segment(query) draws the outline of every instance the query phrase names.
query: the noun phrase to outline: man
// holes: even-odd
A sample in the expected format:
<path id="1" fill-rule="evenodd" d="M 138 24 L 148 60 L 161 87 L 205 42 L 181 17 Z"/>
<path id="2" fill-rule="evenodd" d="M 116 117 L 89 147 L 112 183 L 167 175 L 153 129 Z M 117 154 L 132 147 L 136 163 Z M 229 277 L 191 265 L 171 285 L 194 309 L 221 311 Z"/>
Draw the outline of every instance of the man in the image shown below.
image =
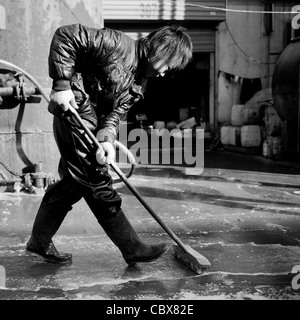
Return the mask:
<path id="1" fill-rule="evenodd" d="M 58 252 L 53 243 L 52 239 L 72 206 L 83 197 L 99 223 L 113 242 L 120 250 L 125 260 L 129 264 L 140 262 L 150 262 L 160 257 L 167 249 L 165 244 L 150 245 L 140 239 L 122 211 L 120 197 L 112 185 L 112 180 L 107 167 L 114 159 L 115 155 L 113 144 L 117 134 L 119 122 L 126 114 L 131 106 L 142 97 L 149 77 L 164 76 L 165 72 L 183 69 L 192 59 L 192 44 L 190 38 L 182 27 L 167 26 L 154 31 L 146 37 L 136 41 L 127 36 L 123 32 L 106 28 L 96 29 L 77 24 L 60 27 L 56 30 L 50 47 L 49 62 L 49 75 L 54 80 L 48 109 L 54 116 L 53 126 L 54 134 L 61 156 L 59 167 L 60 180 L 54 184 L 49 186 L 42 200 L 34 222 L 31 236 L 26 248 L 27 252 L 41 256 L 45 261 L 55 263 L 69 262 L 72 258 L 71 254 Z M 72 107 L 76 109 L 88 127 L 97 137 L 102 147 L 97 150 L 91 144 L 69 110 Z"/>

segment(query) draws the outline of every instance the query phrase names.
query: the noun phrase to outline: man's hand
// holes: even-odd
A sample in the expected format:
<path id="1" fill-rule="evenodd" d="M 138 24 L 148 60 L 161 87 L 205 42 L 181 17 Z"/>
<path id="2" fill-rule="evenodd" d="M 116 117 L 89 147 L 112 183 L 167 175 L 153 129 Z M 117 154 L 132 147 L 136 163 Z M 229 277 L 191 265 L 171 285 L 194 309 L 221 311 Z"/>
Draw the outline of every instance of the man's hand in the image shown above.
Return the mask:
<path id="1" fill-rule="evenodd" d="M 66 111 L 71 107 L 75 108 L 73 109 L 78 109 L 78 107 L 75 101 L 75 98 L 73 93 L 71 89 L 68 90 L 62 91 L 60 91 L 52 90 L 50 96 L 51 102 L 50 100 L 49 108 L 49 112 L 50 112 L 54 114 L 58 111 L 54 111 L 57 107 L 61 109 L 61 113 L 65 112 Z"/>
<path id="2" fill-rule="evenodd" d="M 98 148 L 96 155 L 97 162 L 102 165 L 109 164 L 113 162 L 115 158 L 115 150 L 113 145 L 109 142 L 102 142 L 101 144 L 101 148 Z"/>

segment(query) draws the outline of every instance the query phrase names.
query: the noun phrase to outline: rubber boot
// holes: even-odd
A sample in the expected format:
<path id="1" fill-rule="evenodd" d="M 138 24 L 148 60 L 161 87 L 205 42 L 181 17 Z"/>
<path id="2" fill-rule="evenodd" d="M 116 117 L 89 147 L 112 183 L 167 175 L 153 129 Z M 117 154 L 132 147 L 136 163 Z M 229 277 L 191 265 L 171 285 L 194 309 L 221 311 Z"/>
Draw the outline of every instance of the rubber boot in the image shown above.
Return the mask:
<path id="1" fill-rule="evenodd" d="M 164 243 L 155 245 L 150 245 L 144 242 L 140 239 L 130 223 L 124 214 L 122 210 L 121 210 L 111 218 L 99 222 L 104 230 L 112 241 L 120 250 L 125 260 L 129 265 L 134 264 L 140 262 L 150 262 L 158 259 L 161 255 L 167 251 L 167 247 Z"/>
<path id="2" fill-rule="evenodd" d="M 32 233 L 26 247 L 26 253 L 37 255 L 43 258 L 44 261 L 52 263 L 62 263 L 71 262 L 73 256 L 69 253 L 59 253 L 52 242 L 52 238 L 59 228 L 66 215 L 69 210 L 65 209 L 58 209 L 44 202 L 42 202 L 37 213 L 33 226 Z"/>

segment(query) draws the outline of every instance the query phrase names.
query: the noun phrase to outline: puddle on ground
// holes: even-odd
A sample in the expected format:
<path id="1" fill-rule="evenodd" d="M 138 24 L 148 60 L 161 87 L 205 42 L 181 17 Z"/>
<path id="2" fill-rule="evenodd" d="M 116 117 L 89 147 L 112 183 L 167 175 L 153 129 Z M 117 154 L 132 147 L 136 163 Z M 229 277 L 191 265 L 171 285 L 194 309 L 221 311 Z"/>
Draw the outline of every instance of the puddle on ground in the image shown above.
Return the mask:
<path id="1" fill-rule="evenodd" d="M 299 199 L 300 198 L 295 195 L 290 194 L 289 191 L 282 189 L 277 189 L 266 187 L 254 186 L 246 185 L 240 187 L 246 192 L 259 197 L 277 200 L 288 201 L 290 201 L 294 203 L 299 203 Z"/>

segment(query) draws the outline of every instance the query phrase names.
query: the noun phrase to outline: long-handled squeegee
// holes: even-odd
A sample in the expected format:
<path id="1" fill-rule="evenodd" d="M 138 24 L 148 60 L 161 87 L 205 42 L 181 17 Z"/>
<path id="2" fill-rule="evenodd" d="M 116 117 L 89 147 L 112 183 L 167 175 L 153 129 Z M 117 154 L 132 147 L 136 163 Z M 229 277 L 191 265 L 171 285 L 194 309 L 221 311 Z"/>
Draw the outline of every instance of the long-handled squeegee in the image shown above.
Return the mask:
<path id="1" fill-rule="evenodd" d="M 194 271 L 199 274 L 203 272 L 203 270 L 209 268 L 211 265 L 207 258 L 202 255 L 198 252 L 187 245 L 184 245 L 183 243 L 174 233 L 161 219 L 153 210 L 144 199 L 140 194 L 138 190 L 131 184 L 123 173 L 113 161 L 110 165 L 111 167 L 116 173 L 128 188 L 153 217 L 167 233 L 177 244 L 179 246 L 173 245 L 174 252 L 174 256 L 188 266 Z M 73 114 L 75 118 L 95 145 L 97 148 L 101 147 L 100 143 L 88 127 L 87 127 L 78 113 L 74 108 L 70 108 L 70 110 Z"/>

